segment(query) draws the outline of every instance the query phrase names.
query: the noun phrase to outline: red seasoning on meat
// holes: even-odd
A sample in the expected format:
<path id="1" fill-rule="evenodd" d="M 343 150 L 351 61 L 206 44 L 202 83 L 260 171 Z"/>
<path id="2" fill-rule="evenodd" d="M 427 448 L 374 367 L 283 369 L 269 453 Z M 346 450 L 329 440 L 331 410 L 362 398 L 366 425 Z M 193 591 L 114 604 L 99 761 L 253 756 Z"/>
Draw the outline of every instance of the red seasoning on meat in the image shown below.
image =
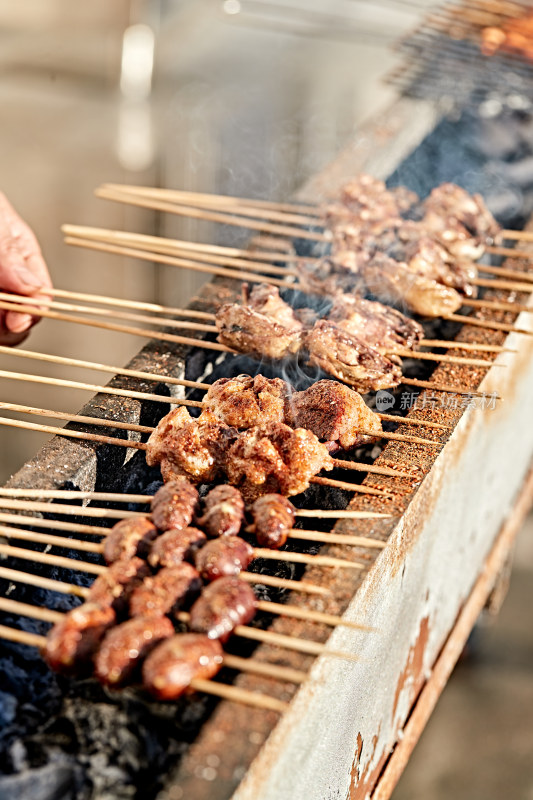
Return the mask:
<path id="1" fill-rule="evenodd" d="M 156 539 L 152 545 L 148 558 L 149 564 L 153 567 L 168 567 L 175 566 L 184 561 L 194 561 L 194 557 L 196 552 L 199 548 L 203 547 L 207 540 L 206 536 L 200 529 L 189 527 L 181 530 L 171 529 L 167 531 Z"/>
<path id="2" fill-rule="evenodd" d="M 255 616 L 256 608 L 256 597 L 249 585 L 237 577 L 224 577 L 212 583 L 204 589 L 200 597 L 193 605 L 190 612 L 190 627 L 193 631 L 207 635 L 211 639 L 219 639 L 221 643 L 226 642 L 235 628 L 239 625 L 245 625 Z"/>
<path id="3" fill-rule="evenodd" d="M 236 576 L 243 570 L 245 570 L 254 558 L 253 549 L 249 543 L 237 536 L 225 536 L 211 541 L 207 545 L 197 552 L 195 562 L 197 570 L 205 581 L 210 582 L 226 576 Z"/>
<path id="4" fill-rule="evenodd" d="M 158 534 L 157 527 L 146 517 L 136 517 L 122 520 L 113 526 L 105 540 L 104 547 L 104 557 L 107 563 L 111 564 L 121 559 L 126 559 L 146 555 L 152 542 Z"/>
<path id="5" fill-rule="evenodd" d="M 118 615 L 126 611 L 132 591 L 150 574 L 150 568 L 145 561 L 137 557 L 125 559 L 120 559 L 107 568 L 105 572 L 96 579 L 90 588 L 87 601 L 95 603 L 101 606 L 112 606 Z"/>
<path id="6" fill-rule="evenodd" d="M 162 642 L 152 651 L 145 661 L 142 670 L 143 684 L 148 691 L 159 700 L 175 700 L 187 690 L 194 679 L 210 679 L 216 675 L 223 663 L 223 650 L 218 640 L 211 639 L 199 634 L 177 634 Z"/>
<path id="7" fill-rule="evenodd" d="M 97 678 L 105 685 L 116 687 L 123 685 L 132 678 L 137 667 L 157 644 L 162 640 L 174 634 L 174 627 L 168 618 L 163 616 L 150 616 L 131 619 L 112 629 L 105 637 L 95 657 L 95 670 Z"/>
<path id="8" fill-rule="evenodd" d="M 84 675 L 90 671 L 93 655 L 106 632 L 115 623 L 115 614 L 111 606 L 101 606 L 89 602 L 81 605 L 68 612 L 48 633 L 43 655 L 50 668 L 57 672 L 67 675 Z"/>
<path id="9" fill-rule="evenodd" d="M 225 484 L 221 484 L 213 488 L 207 495 L 204 504 L 204 514 L 197 521 L 211 538 L 238 534 L 244 521 L 245 506 L 240 492 L 235 487 Z"/>
<path id="10" fill-rule="evenodd" d="M 252 506 L 251 511 L 254 523 L 256 540 L 260 546 L 272 549 L 278 549 L 285 544 L 289 533 L 293 527 L 295 519 L 295 508 L 285 497 L 279 494 L 267 494 L 255 501 Z"/>
<path id="11" fill-rule="evenodd" d="M 155 494 L 151 503 L 151 510 L 152 520 L 159 530 L 180 529 L 187 528 L 192 520 L 198 504 L 199 497 L 196 488 L 184 478 L 178 478 L 163 485 Z"/>
<path id="12" fill-rule="evenodd" d="M 283 422 L 284 406 L 284 401 L 289 388 L 285 381 L 278 378 L 269 379 L 261 375 L 252 376 L 246 375 L 240 375 L 235 378 L 223 378 L 216 381 L 210 387 L 204 400 L 205 407 L 221 422 L 239 429 L 248 428 L 252 426 L 272 421 L 277 422 Z"/>
<path id="13" fill-rule="evenodd" d="M 191 601 L 199 594 L 202 586 L 202 581 L 196 569 L 185 561 L 177 565 L 161 569 L 156 575 L 147 577 L 133 592 L 130 599 L 130 612 L 132 617 L 142 616 L 165 615 L 188 606 Z"/>

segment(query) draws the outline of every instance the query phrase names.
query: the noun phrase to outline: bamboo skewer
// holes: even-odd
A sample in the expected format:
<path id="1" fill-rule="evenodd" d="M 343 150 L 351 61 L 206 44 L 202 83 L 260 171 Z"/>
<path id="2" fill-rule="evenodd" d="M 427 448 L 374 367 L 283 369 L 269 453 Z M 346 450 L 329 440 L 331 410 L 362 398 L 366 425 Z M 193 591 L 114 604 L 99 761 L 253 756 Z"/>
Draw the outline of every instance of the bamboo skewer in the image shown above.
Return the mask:
<path id="1" fill-rule="evenodd" d="M 257 282 L 259 274 L 271 284 L 283 288 L 298 288 L 299 284 L 266 276 L 264 266 L 262 273 L 250 274 L 218 267 L 208 267 L 191 262 L 184 264 L 182 259 L 161 255 L 150 251 L 128 247 L 113 245 L 90 239 L 79 239 L 67 238 L 66 243 L 102 252 L 106 252 L 166 264 L 172 266 L 185 267 L 194 271 L 206 272 L 240 280 L 246 279 Z M 533 285 L 517 282 L 494 280 L 475 279 L 471 281 L 474 285 L 496 289 L 501 289 L 512 291 L 533 292 Z M 283 269 L 284 274 L 295 277 L 299 274 L 295 270 Z M 493 301 L 476 300 L 474 307 L 484 307 L 485 302 L 489 303 Z M 465 298 L 462 306 L 469 306 L 475 302 Z M 529 306 L 521 306 L 521 311 L 533 312 Z M 486 308 L 492 308 L 488 304 Z M 447 318 L 444 314 L 443 319 Z"/>
<path id="2" fill-rule="evenodd" d="M 58 312 L 50 311 L 41 308 L 24 305 L 24 310 L 33 316 L 41 317 L 108 330 L 136 335 L 145 338 L 151 338 L 194 347 L 201 342 L 206 348 L 226 353 L 235 353 L 229 348 L 215 342 L 206 342 L 197 338 L 187 337 L 112 323 L 87 319 Z M 0 309 L 21 312 L 20 302 L 10 303 L 0 300 Z"/>
<path id="3" fill-rule="evenodd" d="M 279 212 L 286 211 L 292 214 L 297 213 L 318 216 L 322 213 L 315 204 L 302 204 L 278 202 L 259 199 L 245 198 L 228 195 L 195 192 L 182 190 L 168 189 L 123 184 L 105 183 L 102 187 L 112 190 L 146 194 L 146 196 L 174 201 L 180 201 L 184 199 L 217 204 L 223 206 L 243 206 L 252 209 L 264 209 Z"/>
<path id="4" fill-rule="evenodd" d="M 49 302 L 48 308 L 64 310 L 90 314 L 99 314 L 144 322 L 148 321 L 156 325 L 184 328 L 190 328 L 204 332 L 218 334 L 218 329 L 216 325 L 178 322 L 162 318 L 142 316 L 120 312 L 108 311 L 104 309 L 92 309 L 77 305 Z M 396 355 L 403 355 L 407 353 L 410 358 L 424 360 L 444 361 L 448 363 L 460 363 L 490 367 L 490 362 L 453 356 L 446 356 L 438 354 L 420 353 L 407 348 L 403 350 L 398 349 L 386 351 L 382 348 L 378 348 L 380 352 L 384 352 Z M 31 306 L 35 301 L 34 299 L 0 292 L 0 299 Z M 496 364 L 493 366 L 506 366 Z"/>
<path id="5" fill-rule="evenodd" d="M 0 378 L 18 381 L 25 381 L 32 383 L 78 389 L 98 393 L 160 403 L 167 405 L 183 405 L 198 408 L 202 408 L 204 404 L 200 401 L 194 401 L 183 398 L 179 398 L 163 395 L 157 395 L 145 392 L 137 391 L 75 381 L 31 374 L 0 370 Z"/>
<path id="6" fill-rule="evenodd" d="M 242 227 L 247 227 L 297 239 L 302 238 L 324 242 L 330 242 L 332 237 L 329 231 L 321 234 L 296 226 L 284 225 L 254 220 L 236 216 L 240 213 L 252 213 L 239 206 L 233 206 L 231 215 L 218 212 L 213 212 L 204 207 L 196 208 L 192 206 L 180 205 L 158 200 L 141 191 L 131 191 L 124 187 L 120 189 L 106 187 L 98 189 L 95 194 L 102 198 L 190 217 L 209 220 Z M 474 285 L 486 286 L 482 279 L 475 279 L 471 281 Z M 494 252 L 501 249 L 488 247 L 486 252 Z M 305 220 L 305 224 L 313 224 L 314 220 L 310 219 Z M 523 254 L 519 255 L 512 253 L 512 257 L 523 257 Z M 532 258 L 533 254 L 527 253 L 527 257 Z M 501 286 L 491 288 L 507 288 Z M 274 212 L 277 216 L 280 212 Z"/>
<path id="7" fill-rule="evenodd" d="M 104 537 L 108 535 L 110 528 L 56 520 L 52 520 L 26 515 L 19 515 L 0 513 L 0 523 L 10 523 L 1 525 L 0 529 L 10 532 L 14 531 L 13 537 L 17 538 L 16 533 L 25 529 L 13 527 L 17 525 L 28 524 L 32 527 L 38 527 L 55 530 L 60 530 L 70 533 L 81 533 L 95 536 Z M 371 549 L 383 549 L 387 543 L 367 537 L 353 535 L 292 528 L 287 537 L 297 540 L 311 541 L 323 544 L 336 544 L 363 547 Z M 360 515 L 349 517 L 358 519 L 391 518 L 389 514 L 374 514 L 370 512 L 347 512 L 353 515 Z M 85 542 L 81 540 L 77 540 L 88 546 L 99 546 L 99 542 Z M 254 532 L 250 527 L 247 532 Z M 63 541 L 63 537 L 58 537 Z M 67 541 L 77 541 L 68 539 Z"/>
<path id="8" fill-rule="evenodd" d="M 303 683 L 307 678 L 307 674 L 302 671 L 265 662 L 259 662 L 252 658 L 241 658 L 224 653 L 223 665 L 228 668 L 262 675 L 296 684 Z M 60 621 L 65 613 L 3 598 L 0 603 L 0 609 L 6 612 L 35 619 L 54 624 Z M 9 628 L 0 625 L 0 638 L 5 638 L 34 646 L 43 649 L 46 644 L 46 637 L 13 628 Z M 238 690 L 243 691 L 254 699 L 263 697 L 246 690 Z M 223 686 L 226 684 L 210 681 L 202 682 L 216 686 Z M 6 630 L 8 634 L 2 635 Z M 27 633 L 30 638 L 25 638 Z"/>
<path id="9" fill-rule="evenodd" d="M 349 653 L 343 653 L 329 650 L 325 645 L 316 642 L 280 634 L 271 631 L 240 625 L 234 629 L 233 634 L 241 637 L 272 644 L 276 644 L 284 648 L 313 655 L 328 655 L 353 661 L 360 661 L 357 657 Z M 64 594 L 72 594 L 85 600 L 89 594 L 90 588 L 55 580 L 13 569 L 0 566 L 0 577 L 13 582 L 24 583 Z M 186 623 L 189 621 L 189 613 L 181 612 L 176 615 L 179 620 Z M 292 615 L 292 608 L 283 604 L 277 604 L 280 615 L 282 610 L 289 609 L 287 616 Z M 308 614 L 314 614 L 310 609 Z"/>
<path id="10" fill-rule="evenodd" d="M 77 367 L 98 371 L 103 371 L 113 374 L 121 374 L 142 379 L 151 380 L 205 390 L 210 389 L 210 384 L 174 378 L 169 376 L 126 369 L 77 359 L 61 357 L 37 352 L 11 348 L 11 347 L 0 346 L 0 353 L 12 356 Z M 449 430 L 449 426 L 422 420 L 411 420 L 412 424 Z M 381 419 L 397 422 L 399 418 L 394 415 L 379 413 L 378 415 Z M 487 347 L 487 351 L 492 351 L 492 345 L 481 345 L 479 349 Z M 440 340 L 429 340 L 435 347 Z M 501 347 L 501 351 L 512 352 L 505 349 Z M 139 430 L 146 426 L 137 426 Z M 442 344 L 447 347 L 448 342 Z M 474 348 L 474 344 L 467 346 Z M 170 402 L 173 398 L 167 398 Z"/>
<path id="11" fill-rule="evenodd" d="M 316 233 L 288 225 L 237 217 L 231 213 L 226 213 L 199 208 L 193 206 L 179 205 L 134 194 L 129 192 L 114 190 L 102 187 L 95 191 L 95 195 L 100 198 L 131 205 L 171 213 L 177 215 L 241 227 L 246 227 L 251 229 L 282 236 L 287 236 L 318 241 L 327 242 L 331 240 L 331 236 L 323 233 Z"/>
<path id="12" fill-rule="evenodd" d="M 53 499 L 89 499 L 94 501 L 131 503 L 136 504 L 141 503 L 148 504 L 153 499 L 153 495 L 143 495 L 105 492 L 88 492 L 64 490 L 19 489 L 6 487 L 0 487 L 0 506 L 5 504 L 3 498 L 36 497 L 49 497 Z M 8 507 L 19 509 L 25 509 L 30 505 L 33 510 L 70 515 L 120 519 L 126 517 L 147 516 L 143 512 L 127 511 L 122 512 L 114 510 L 97 508 L 90 506 L 79 507 L 71 505 L 40 503 L 44 507 L 35 508 L 35 503 L 19 502 Z M 322 519 L 377 519 L 390 518 L 390 514 L 384 513 L 364 512 L 347 509 L 334 510 L 330 509 L 296 509 L 295 516 L 300 517 Z M 96 526 L 90 532 L 102 534 L 106 530 Z M 14 517 L 10 515 L 8 521 L 13 521 Z M 36 524 L 41 521 L 32 517 Z M 80 530 L 77 526 L 71 530 Z"/>
<path id="13" fill-rule="evenodd" d="M 246 266 L 253 264 L 253 268 L 261 268 L 261 261 L 271 262 L 266 268 L 263 264 L 262 271 L 270 271 L 270 266 L 281 274 L 286 274 L 286 268 L 274 266 L 274 262 L 303 262 L 310 264 L 321 261 L 318 257 L 299 256 L 285 252 L 263 251 L 241 249 L 205 244 L 116 230 L 74 225 L 63 225 L 62 230 L 66 236 L 81 239 L 90 239 L 122 244 L 129 243 L 139 248 L 167 254 L 188 254 L 187 257 L 200 260 L 207 255 L 213 256 L 209 261 L 223 265 Z M 526 271 L 488 265 L 477 261 L 477 268 L 481 272 L 515 280 L 533 281 L 533 274 Z M 516 256 L 517 251 L 510 248 L 509 252 Z M 526 251 L 523 254 L 531 258 L 533 254 Z M 220 256 L 220 261 L 215 260 L 214 256 Z M 170 309 L 165 309 L 170 313 Z"/>
<path id="14" fill-rule="evenodd" d="M 59 556 L 39 551 L 7 545 L 0 543 L 0 555 L 46 564 L 52 566 L 73 569 L 95 575 L 103 575 L 108 568 L 104 565 L 68 557 Z M 238 576 L 248 583 L 257 584 L 314 595 L 326 596 L 330 593 L 328 589 L 303 580 L 298 581 L 257 573 L 241 571 Z"/>
<path id="15" fill-rule="evenodd" d="M 60 435 L 68 436 L 72 434 L 77 438 L 89 438 L 94 441 L 100 441 L 106 443 L 146 450 L 148 444 L 137 441 L 113 438 L 98 434 L 91 434 L 68 430 L 61 428 L 52 428 L 52 431 L 59 430 L 64 432 Z M 0 370 L 0 377 L 50 385 L 68 385 L 72 384 L 77 388 L 76 382 L 63 381 L 56 383 L 56 379 L 39 376 L 27 375 L 23 373 L 13 373 Z M 358 433 L 375 438 L 396 438 L 403 441 L 418 444 L 435 445 L 436 443 L 432 440 L 419 437 L 399 435 L 383 431 L 377 432 L 361 428 Z M 47 410 L 24 406 L 19 406 L 19 410 L 29 413 L 39 414 L 43 412 L 47 415 Z M 136 426 L 132 428 L 146 428 L 142 432 L 153 432 L 154 429 L 147 426 Z M 90 424 L 98 424 L 98 418 L 83 417 L 83 420 L 91 420 Z M 18 420 L 7 420 L 3 418 L 1 424 L 18 423 Z M 346 467 L 347 463 L 351 465 L 355 462 L 343 461 L 343 468 L 358 469 L 358 467 Z M 92 390 L 100 390 L 100 388 L 87 385 Z M 62 412 L 52 412 L 51 416 L 56 416 Z M 76 419 L 76 415 L 65 415 Z M 15 406 L 16 404 L 3 404 L 8 406 Z M 203 403 L 198 403 L 199 407 L 203 407 Z M 34 423 L 27 423 L 27 425 L 34 425 Z M 85 389 L 85 384 L 80 387 Z M 3 405 L 0 400 L 0 407 Z M 192 403 L 197 401 L 188 401 Z"/>
<path id="16" fill-rule="evenodd" d="M 0 534 L 6 538 L 17 539 L 34 543 L 39 543 L 71 550 L 77 550 L 102 555 L 104 551 L 104 544 L 100 542 L 91 542 L 43 533 L 37 533 L 27 530 L 11 528 L 0 524 Z M 334 557 L 286 551 L 277 551 L 266 548 L 253 547 L 254 557 L 269 560 L 290 562 L 316 566 L 337 568 L 360 569 L 365 567 L 362 563 Z"/>
<path id="17" fill-rule="evenodd" d="M 149 434 L 153 432 L 156 428 L 129 423 L 125 423 L 98 417 L 90 417 L 17 404 L 0 401 L 0 409 L 75 422 L 94 425 L 98 427 L 109 427 Z M 334 459 L 334 466 L 340 468 L 395 477 L 408 477 L 405 473 L 391 468 L 379 467 L 361 462 L 355 462 L 346 460 Z"/>
<path id="18" fill-rule="evenodd" d="M 9 347 L 0 345 L 0 353 L 14 357 L 31 359 L 68 366 L 79 367 L 111 374 L 137 378 L 144 380 L 183 386 L 189 388 L 201 389 L 206 391 L 210 388 L 210 384 L 176 378 L 165 374 L 153 373 L 135 370 L 72 358 L 64 357 Z"/>
<path id="19" fill-rule="evenodd" d="M 506 239 L 524 241 L 529 242 L 533 242 L 533 232 L 530 231 L 520 230 L 502 229 L 500 233 L 501 238 Z"/>

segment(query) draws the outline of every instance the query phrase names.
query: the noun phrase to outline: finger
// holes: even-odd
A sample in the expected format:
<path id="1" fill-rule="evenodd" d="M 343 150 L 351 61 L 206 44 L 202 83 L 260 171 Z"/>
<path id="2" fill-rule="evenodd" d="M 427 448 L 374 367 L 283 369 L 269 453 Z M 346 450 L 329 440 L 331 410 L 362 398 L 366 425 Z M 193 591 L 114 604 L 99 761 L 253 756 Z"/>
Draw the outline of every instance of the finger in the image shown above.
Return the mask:
<path id="1" fill-rule="evenodd" d="M 5 327 L 9 332 L 18 334 L 27 332 L 40 319 L 31 316 L 31 314 L 8 311 L 5 318 Z"/>
<path id="2" fill-rule="evenodd" d="M 0 319 L 0 344 L 6 346 L 14 346 L 19 344 L 25 340 L 29 333 L 29 329 L 20 333 L 13 332 L 7 329 L 6 324 L 6 312 L 1 312 Z"/>
<path id="3" fill-rule="evenodd" d="M 11 291 L 24 294 L 33 294 L 41 288 L 52 286 L 49 273 L 36 238 L 31 230 L 27 225 L 18 215 L 4 196 L 0 192 L 0 285 Z"/>

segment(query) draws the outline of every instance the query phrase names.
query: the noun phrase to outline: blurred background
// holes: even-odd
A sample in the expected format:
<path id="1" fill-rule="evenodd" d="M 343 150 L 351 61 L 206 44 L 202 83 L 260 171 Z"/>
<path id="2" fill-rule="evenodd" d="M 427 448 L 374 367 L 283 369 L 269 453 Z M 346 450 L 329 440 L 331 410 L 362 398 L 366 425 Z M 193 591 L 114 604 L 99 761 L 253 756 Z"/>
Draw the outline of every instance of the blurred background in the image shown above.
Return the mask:
<path id="1" fill-rule="evenodd" d="M 127 182 L 277 199 L 285 198 L 339 153 L 366 119 L 392 102 L 395 92 L 381 80 L 396 60 L 391 44 L 414 25 L 427 3 L 421 1 L 293 0 L 278 3 L 247 0 L 106 0 L 72 4 L 71 0 L 0 0 L 0 187 L 37 234 L 57 287 L 183 305 L 203 280 L 184 271 L 69 248 L 62 243 L 61 224 L 67 222 L 156 233 L 202 241 L 238 242 L 238 232 L 222 231 L 196 221 L 155 215 L 96 199 L 92 190 L 102 182 Z M 509 597 L 497 622 L 479 628 L 468 655 L 455 673 L 394 795 L 397 800 L 467 800 L 533 799 L 531 708 L 533 704 L 533 631 L 526 610 L 532 605 L 533 525 L 523 532 Z M 123 366 L 140 349 L 142 339 L 45 320 L 34 331 L 25 348 Z M 35 390 L 3 380 L 2 399 L 74 412 L 89 398 L 86 392 L 45 387 Z M 0 431 L 0 479 L 2 483 L 36 452 L 45 437 L 33 433 Z M 82 381 L 106 382 L 106 374 L 41 364 L 35 372 Z M 36 364 L 1 356 L 2 369 L 31 372 Z"/>

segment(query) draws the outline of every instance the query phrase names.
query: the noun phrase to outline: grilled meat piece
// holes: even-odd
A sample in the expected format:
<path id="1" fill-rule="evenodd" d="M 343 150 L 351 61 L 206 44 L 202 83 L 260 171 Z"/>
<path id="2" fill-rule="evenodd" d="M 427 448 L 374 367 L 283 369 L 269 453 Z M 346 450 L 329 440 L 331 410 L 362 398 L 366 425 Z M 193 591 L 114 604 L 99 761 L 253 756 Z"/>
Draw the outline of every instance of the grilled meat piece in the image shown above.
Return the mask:
<path id="1" fill-rule="evenodd" d="M 294 309 L 280 297 L 278 288 L 267 283 L 263 283 L 255 286 L 250 294 L 245 283 L 244 296 L 244 304 L 248 306 L 258 313 L 266 316 L 273 321 L 278 323 L 288 330 L 293 330 L 297 331 L 302 329 L 302 323 L 298 318 Z"/>
<path id="2" fill-rule="evenodd" d="M 487 207 L 481 195 L 477 194 L 471 195 L 462 188 L 452 183 L 445 183 L 433 189 L 430 195 L 423 203 L 424 215 L 423 222 L 426 228 L 440 234 L 451 243 L 455 241 L 466 246 L 469 242 L 473 248 L 477 247 L 475 258 L 479 257 L 483 251 L 483 245 L 493 240 L 500 232 L 500 227 Z M 462 254 L 466 255 L 465 249 Z"/>
<path id="3" fill-rule="evenodd" d="M 235 487 L 225 484 L 221 484 L 213 488 L 207 495 L 204 504 L 204 515 L 197 520 L 210 538 L 232 535 L 236 536 L 239 532 L 244 521 L 245 508 L 243 499 L 239 491 Z"/>
<path id="4" fill-rule="evenodd" d="M 341 192 L 341 201 L 352 213 L 354 218 L 359 222 L 364 222 L 385 219 L 405 213 L 418 201 L 417 195 L 404 187 L 388 189 L 384 182 L 363 173 L 343 186 Z"/>
<path id="5" fill-rule="evenodd" d="M 326 320 L 319 320 L 306 338 L 306 347 L 309 353 L 309 363 L 319 367 L 327 373 L 336 377 L 363 393 L 376 390 L 390 388 L 398 385 L 402 377 L 401 366 L 393 359 L 381 354 L 362 340 L 350 334 L 333 323 Z"/>
<path id="6" fill-rule="evenodd" d="M 227 425 L 240 429 L 272 421 L 277 422 L 283 421 L 284 400 L 289 388 L 285 381 L 278 378 L 269 379 L 261 375 L 252 376 L 246 375 L 240 375 L 235 378 L 223 378 L 215 381 L 209 389 L 204 400 L 206 409 L 213 414 L 217 420 Z"/>
<path id="7" fill-rule="evenodd" d="M 264 426 L 257 426 L 241 433 L 228 453 L 226 469 L 230 483 L 238 487 L 246 502 L 251 502 L 264 493 L 278 492 L 284 495 L 298 494 L 308 488 L 310 479 L 323 469 L 332 469 L 333 463 L 325 445 L 321 444 L 314 434 L 301 428 L 293 429 L 282 423 L 271 423 Z"/>
<path id="8" fill-rule="evenodd" d="M 252 505 L 251 512 L 254 522 L 256 539 L 259 546 L 271 549 L 278 549 L 284 545 L 290 531 L 293 527 L 295 519 L 295 508 L 286 498 L 278 494 L 267 494 L 257 499 Z"/>
<path id="9" fill-rule="evenodd" d="M 399 346 L 414 349 L 422 339 L 424 335 L 424 331 L 421 325 L 395 309 L 377 302 L 368 301 L 357 295 L 338 294 L 328 315 L 328 320 L 349 333 L 371 344 L 385 348 Z"/>
<path id="10" fill-rule="evenodd" d="M 175 414 L 184 409 L 176 409 L 162 419 L 148 441 L 148 449 L 146 455 L 147 463 L 152 466 L 159 462 L 164 482 L 185 478 L 194 483 L 212 482 L 216 479 L 222 468 L 226 449 L 236 437 L 236 430 L 218 422 L 210 412 L 204 412 L 197 420 L 193 420 L 187 412 L 188 422 L 183 414 Z M 154 436 L 154 447 L 150 445 Z"/>
<path id="11" fill-rule="evenodd" d="M 144 687 L 159 700 L 175 700 L 185 693 L 194 679 L 212 679 L 221 668 L 223 661 L 223 651 L 219 641 L 200 634 L 176 634 L 157 645 L 144 662 L 142 672 Z"/>
<path id="12" fill-rule="evenodd" d="M 413 273 L 406 264 L 396 262 L 384 255 L 379 255 L 374 258 L 373 262 L 364 269 L 364 279 L 369 291 L 385 303 L 397 304 L 423 316 L 445 316 L 458 310 L 463 302 L 461 296 L 456 290 L 435 281 Z"/>
<path id="13" fill-rule="evenodd" d="M 151 510 L 152 520 L 159 530 L 163 531 L 170 530 L 180 530 L 188 527 L 194 516 L 199 500 L 198 490 L 184 478 L 178 478 L 163 485 L 155 494 L 151 503 Z"/>
<path id="14" fill-rule="evenodd" d="M 71 610 L 49 631 L 44 648 L 43 656 L 50 668 L 57 672 L 67 675 L 84 675 L 90 673 L 93 655 L 106 632 L 115 622 L 115 613 L 111 605 L 101 606 L 91 602 L 87 602 Z"/>
<path id="15" fill-rule="evenodd" d="M 189 527 L 182 529 L 170 529 L 156 539 L 151 548 L 148 558 L 148 562 L 153 568 L 162 567 L 170 567 L 178 565 L 184 561 L 193 561 L 197 550 L 204 546 L 207 540 L 205 534 L 197 528 Z"/>
<path id="16" fill-rule="evenodd" d="M 87 602 L 91 602 L 101 606 L 112 606 L 118 616 L 127 609 L 130 597 L 135 588 L 150 574 L 150 569 L 146 562 L 139 557 L 122 558 L 115 562 L 102 574 L 98 576 L 90 588 L 87 598 Z"/>
<path id="17" fill-rule="evenodd" d="M 130 599 L 130 612 L 132 617 L 156 616 L 169 614 L 173 611 L 186 607 L 195 596 L 200 592 L 202 584 L 201 579 L 196 569 L 184 561 L 173 566 L 160 569 L 155 576 L 148 576 L 133 592 Z"/>
<path id="18" fill-rule="evenodd" d="M 239 352 L 243 352 L 259 360 L 263 358 L 278 360 L 294 354 L 299 350 L 301 339 L 301 328 L 288 328 L 265 315 L 260 313 L 249 307 L 232 304 L 226 304 L 217 309 L 215 322 L 219 332 L 218 341 Z"/>
<path id="19" fill-rule="evenodd" d="M 341 292 L 348 293 L 360 288 L 364 288 L 355 256 L 352 259 L 352 253 L 348 253 L 347 258 L 327 257 L 323 258 L 316 262 L 301 262 L 298 266 L 299 287 L 304 293 L 329 297 L 333 297 Z"/>
<path id="20" fill-rule="evenodd" d="M 245 570 L 254 558 L 253 549 L 249 543 L 237 536 L 226 536 L 213 540 L 196 553 L 195 565 L 202 578 L 207 582 L 211 582 L 225 576 L 238 575 L 241 571 Z"/>
<path id="21" fill-rule="evenodd" d="M 294 393 L 287 401 L 286 418 L 289 424 L 312 431 L 325 444 L 330 452 L 340 448 L 346 450 L 364 443 L 375 441 L 382 432 L 381 419 L 365 403 L 361 395 L 342 384 L 329 380 L 320 380 L 304 391 Z M 375 431 L 375 435 L 371 436 L 361 433 L 360 430 Z"/>
<path id="22" fill-rule="evenodd" d="M 105 637 L 94 659 L 96 676 L 104 685 L 115 687 L 123 685 L 135 676 L 136 669 L 153 648 L 162 640 L 174 635 L 174 627 L 168 618 L 163 616 L 150 616 L 131 619 L 112 629 Z"/>
<path id="23" fill-rule="evenodd" d="M 146 459 L 148 466 L 154 466 L 161 462 L 167 455 L 168 447 L 168 442 L 173 440 L 173 435 L 179 431 L 193 420 L 187 409 L 183 406 L 177 406 L 161 419 L 147 441 Z"/>
<path id="24" fill-rule="evenodd" d="M 256 600 L 255 593 L 247 583 L 237 577 L 225 577 L 217 580 L 207 586 L 192 607 L 190 613 L 190 627 L 193 631 L 207 635 L 209 639 L 217 639 L 224 644 L 238 625 L 245 625 L 255 616 L 256 608 Z"/>
<path id="25" fill-rule="evenodd" d="M 108 565 L 123 559 L 130 559 L 138 555 L 142 557 L 148 553 L 151 543 L 157 536 L 159 532 L 151 520 L 146 517 L 137 517 L 122 520 L 115 524 L 107 536 L 104 543 L 104 557 Z"/>

